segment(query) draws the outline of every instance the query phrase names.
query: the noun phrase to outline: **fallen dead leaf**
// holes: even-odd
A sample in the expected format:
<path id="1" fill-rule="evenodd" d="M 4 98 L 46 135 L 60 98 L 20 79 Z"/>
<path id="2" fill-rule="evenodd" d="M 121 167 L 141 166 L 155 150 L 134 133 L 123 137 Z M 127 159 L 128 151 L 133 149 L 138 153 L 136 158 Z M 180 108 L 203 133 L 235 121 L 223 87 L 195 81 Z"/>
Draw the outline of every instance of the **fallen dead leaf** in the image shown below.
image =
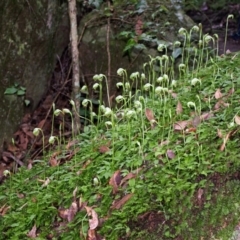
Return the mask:
<path id="1" fill-rule="evenodd" d="M 240 125 L 240 116 L 237 116 L 237 114 L 234 118 L 236 124 L 239 125 Z"/>
<path id="2" fill-rule="evenodd" d="M 126 195 L 123 197 L 123 198 L 113 203 L 113 206 L 112 204 L 111 209 L 119 209 L 134 195 L 131 193 Z"/>
<path id="3" fill-rule="evenodd" d="M 174 154 L 173 150 L 168 149 L 167 151 L 167 155 L 169 159 L 171 159 L 175 158 L 175 152 Z"/>
<path id="4" fill-rule="evenodd" d="M 74 203 L 73 201 L 69 209 L 68 210 L 67 218 L 68 222 L 71 222 L 74 218 L 78 210 L 77 204 L 74 200 Z"/>
<path id="5" fill-rule="evenodd" d="M 176 114 L 179 115 L 183 112 L 183 110 L 182 105 L 180 101 L 178 101 L 176 109 Z"/>
<path id="6" fill-rule="evenodd" d="M 231 132 L 227 133 L 227 135 L 223 138 L 223 142 L 220 148 L 220 151 L 224 151 L 226 144 L 231 134 Z"/>
<path id="7" fill-rule="evenodd" d="M 99 152 L 101 153 L 105 153 L 110 151 L 109 147 L 107 146 L 103 146 L 105 145 L 99 147 Z"/>
<path id="8" fill-rule="evenodd" d="M 147 118 L 149 121 L 150 122 L 155 121 L 154 116 L 154 114 L 152 110 L 148 108 L 145 109 L 145 114 Z"/>
<path id="9" fill-rule="evenodd" d="M 183 131 L 190 123 L 190 121 L 189 120 L 185 120 L 183 121 L 179 121 L 175 123 L 174 124 L 173 128 L 175 129 L 173 130 L 179 131 Z"/>
<path id="10" fill-rule="evenodd" d="M 43 183 L 42 187 L 43 186 L 44 187 L 48 185 L 50 183 L 50 179 L 48 178 L 45 180 L 38 179 L 38 181 Z"/>
<path id="11" fill-rule="evenodd" d="M 7 206 L 5 203 L 0 209 L 0 216 L 4 216 L 6 213 L 10 208 L 10 206 Z"/>
<path id="12" fill-rule="evenodd" d="M 122 180 L 120 184 L 120 186 L 123 186 L 125 182 L 129 180 L 130 179 L 136 178 L 136 174 L 131 172 L 127 174 Z"/>
<path id="13" fill-rule="evenodd" d="M 220 89 L 218 88 L 215 93 L 215 95 L 214 93 L 215 99 L 219 99 L 222 98 L 223 95 L 222 94 Z"/>
<path id="14" fill-rule="evenodd" d="M 89 219 L 89 226 L 90 230 L 93 230 L 97 228 L 99 224 L 98 216 L 96 212 L 93 208 L 86 206 L 85 207 L 85 208 L 89 217 L 92 217 L 90 218 Z"/>
<path id="15" fill-rule="evenodd" d="M 34 239 L 34 238 L 38 237 L 37 236 L 36 232 L 37 228 L 35 223 L 34 225 L 30 231 L 28 232 L 27 236 Z"/>
<path id="16" fill-rule="evenodd" d="M 223 135 L 220 129 L 217 129 L 217 134 L 219 138 L 223 138 Z"/>
<path id="17" fill-rule="evenodd" d="M 111 185 L 113 189 L 113 194 L 116 194 L 118 192 L 118 188 L 121 182 L 122 178 L 120 170 L 117 170 L 112 176 L 109 181 L 109 185 Z"/>

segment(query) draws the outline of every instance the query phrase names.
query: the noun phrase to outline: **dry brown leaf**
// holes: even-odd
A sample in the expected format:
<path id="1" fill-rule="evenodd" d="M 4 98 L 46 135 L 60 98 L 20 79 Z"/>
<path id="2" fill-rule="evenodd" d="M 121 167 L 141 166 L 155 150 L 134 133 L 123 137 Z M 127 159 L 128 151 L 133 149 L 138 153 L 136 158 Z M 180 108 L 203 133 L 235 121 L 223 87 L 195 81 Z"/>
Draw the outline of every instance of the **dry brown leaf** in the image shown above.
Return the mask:
<path id="1" fill-rule="evenodd" d="M 120 186 L 123 186 L 124 183 L 130 179 L 135 178 L 136 178 L 136 174 L 131 172 L 127 174 L 122 180 L 120 184 Z"/>
<path id="2" fill-rule="evenodd" d="M 236 124 L 239 125 L 240 125 L 240 116 L 237 116 L 237 114 L 234 118 Z"/>
<path id="3" fill-rule="evenodd" d="M 59 209 L 58 212 L 59 216 L 63 219 L 67 219 L 68 217 L 68 211 L 70 210 L 66 209 Z"/>
<path id="4" fill-rule="evenodd" d="M 34 225 L 30 231 L 28 232 L 27 236 L 31 238 L 36 238 L 37 236 L 36 232 L 37 228 L 35 223 Z"/>
<path id="5" fill-rule="evenodd" d="M 178 101 L 176 109 L 176 114 L 178 115 L 182 113 L 183 111 L 182 105 L 180 101 Z"/>
<path id="6" fill-rule="evenodd" d="M 105 153 L 110 151 L 109 147 L 107 146 L 103 146 L 105 145 L 99 147 L 99 152 L 101 153 Z"/>
<path id="7" fill-rule="evenodd" d="M 123 198 L 113 203 L 113 206 L 112 204 L 111 209 L 119 209 L 134 195 L 131 193 L 126 195 L 123 197 Z"/>
<path id="8" fill-rule="evenodd" d="M 140 36 L 142 34 L 143 30 L 143 23 L 141 19 L 140 20 L 140 16 L 137 20 L 135 27 L 135 32 L 136 36 Z"/>
<path id="9" fill-rule="evenodd" d="M 99 223 L 98 216 L 94 209 L 90 208 L 92 207 L 85 206 L 85 208 L 89 217 L 92 217 L 90 218 L 89 219 L 89 227 L 92 231 L 93 230 L 97 228 Z"/>
<path id="10" fill-rule="evenodd" d="M 176 93 L 171 90 L 169 90 L 169 92 L 174 99 L 177 99 L 177 93 Z"/>
<path id="11" fill-rule="evenodd" d="M 109 181 L 109 185 L 111 185 L 113 189 L 113 194 L 116 194 L 118 191 L 118 186 L 120 185 L 122 178 L 120 171 L 121 170 L 117 170 L 112 176 Z"/>
<path id="12" fill-rule="evenodd" d="M 18 198 L 21 199 L 25 198 L 25 195 L 22 193 L 17 193 Z"/>
<path id="13" fill-rule="evenodd" d="M 0 209 L 0 216 L 4 216 L 6 213 L 10 208 L 10 206 L 6 206 L 6 204 L 4 204 Z"/>
<path id="14" fill-rule="evenodd" d="M 92 229 L 88 229 L 88 236 L 87 240 L 97 240 L 97 238 L 96 231 Z"/>
<path id="15" fill-rule="evenodd" d="M 149 121 L 150 122 L 155 121 L 154 116 L 154 114 L 152 110 L 148 108 L 145 109 L 145 114 L 147 118 Z"/>
<path id="16" fill-rule="evenodd" d="M 220 151 L 224 151 L 226 144 L 231 134 L 231 132 L 227 133 L 227 135 L 223 138 L 223 142 L 220 148 Z"/>
<path id="17" fill-rule="evenodd" d="M 174 130 L 178 131 L 182 131 L 187 127 L 190 122 L 191 121 L 185 120 L 183 121 L 179 121 L 175 123 L 174 124 Z"/>
<path id="18" fill-rule="evenodd" d="M 159 144 L 159 146 L 162 146 L 167 145 L 171 142 L 168 140 L 164 140 L 166 141 L 161 141 Z"/>
<path id="19" fill-rule="evenodd" d="M 223 138 L 223 135 L 220 129 L 217 129 L 217 134 L 219 138 Z"/>
<path id="20" fill-rule="evenodd" d="M 198 188 L 197 195 L 198 200 L 201 200 L 202 196 L 204 192 L 203 189 L 200 188 L 199 190 Z"/>
<path id="21" fill-rule="evenodd" d="M 167 155 L 169 159 L 171 159 L 175 158 L 175 152 L 174 154 L 173 150 L 168 149 L 167 151 Z"/>
<path id="22" fill-rule="evenodd" d="M 214 95 L 215 97 L 215 99 L 219 99 L 222 98 L 223 95 L 222 94 L 220 89 L 217 89 L 217 90 Z"/>
<path id="23" fill-rule="evenodd" d="M 74 218 L 78 210 L 77 203 L 76 202 L 72 202 L 72 203 L 68 211 L 67 219 L 69 223 L 70 222 L 74 219 Z"/>
<path id="24" fill-rule="evenodd" d="M 43 183 L 42 187 L 43 186 L 44 187 L 48 185 L 50 183 L 50 179 L 48 178 L 45 180 L 38 179 L 38 181 Z"/>
<path id="25" fill-rule="evenodd" d="M 73 146 L 75 146 L 78 142 L 78 141 L 76 138 L 75 140 L 69 141 L 68 142 L 67 146 L 66 144 L 66 149 L 68 150 Z"/>
<path id="26" fill-rule="evenodd" d="M 76 195 L 78 188 L 76 187 L 73 192 L 73 196 L 74 200 L 76 199 Z"/>

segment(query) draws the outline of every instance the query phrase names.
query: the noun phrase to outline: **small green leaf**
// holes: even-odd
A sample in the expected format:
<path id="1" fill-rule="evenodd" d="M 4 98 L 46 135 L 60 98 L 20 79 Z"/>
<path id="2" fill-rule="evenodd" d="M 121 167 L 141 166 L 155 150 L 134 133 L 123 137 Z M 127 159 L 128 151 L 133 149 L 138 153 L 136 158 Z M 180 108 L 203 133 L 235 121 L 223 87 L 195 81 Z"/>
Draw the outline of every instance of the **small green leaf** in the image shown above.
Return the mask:
<path id="1" fill-rule="evenodd" d="M 18 91 L 17 88 L 13 87 L 9 87 L 11 88 L 7 88 L 4 93 L 6 95 L 10 95 L 14 94 Z"/>
<path id="2" fill-rule="evenodd" d="M 25 95 L 25 90 L 21 90 L 20 88 L 17 92 L 18 97 L 19 96 L 21 96 Z"/>
<path id="3" fill-rule="evenodd" d="M 25 106 L 29 106 L 30 104 L 30 100 L 26 99 L 24 100 Z"/>

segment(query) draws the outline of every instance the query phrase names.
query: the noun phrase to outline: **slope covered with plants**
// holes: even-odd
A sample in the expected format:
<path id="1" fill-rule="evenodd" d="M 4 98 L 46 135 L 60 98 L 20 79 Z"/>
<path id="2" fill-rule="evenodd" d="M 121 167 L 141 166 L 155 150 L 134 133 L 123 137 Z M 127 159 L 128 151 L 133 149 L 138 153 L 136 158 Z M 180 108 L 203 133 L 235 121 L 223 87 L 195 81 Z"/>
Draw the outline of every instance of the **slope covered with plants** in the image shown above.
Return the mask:
<path id="1" fill-rule="evenodd" d="M 117 84 L 123 93 L 115 98 L 115 108 L 106 107 L 102 102 L 97 113 L 92 112 L 92 103 L 89 99 L 83 100 L 83 104 L 89 111 L 88 123 L 80 135 L 72 134 L 72 139 L 68 140 L 63 139 L 64 133 L 59 136 L 51 136 L 48 143 L 52 145 L 52 150 L 44 153 L 43 158 L 35 160 L 27 168 L 21 167 L 15 175 L 5 171 L 7 178 L 0 188 L 0 227 L 2 239 L 140 239 L 220 239 L 228 239 L 232 237 L 233 231 L 239 220 L 240 193 L 239 180 L 239 138 L 240 118 L 239 95 L 240 75 L 239 71 L 240 58 L 238 53 L 219 57 L 217 53 L 217 36 L 202 35 L 197 25 L 189 32 L 180 28 L 180 34 L 184 36 L 183 48 L 178 41 L 173 44 L 173 55 L 168 54 L 167 49 L 163 44 L 157 49 L 164 55 L 154 58 L 150 57 L 150 61 L 143 65 L 143 71 L 129 74 L 123 69 L 119 68 L 118 73 L 122 80 Z M 101 90 L 106 78 L 103 74 L 93 76 L 96 83 L 93 88 Z M 199 43 L 194 46 L 190 43 L 192 31 L 199 34 Z M 63 114 L 72 116 L 70 109 L 54 109 L 54 115 Z M 41 134 L 41 129 L 34 129 L 34 135 Z M 216 50 L 212 51 L 207 45 L 211 42 Z M 181 63 L 175 67 L 176 58 L 181 58 Z"/>

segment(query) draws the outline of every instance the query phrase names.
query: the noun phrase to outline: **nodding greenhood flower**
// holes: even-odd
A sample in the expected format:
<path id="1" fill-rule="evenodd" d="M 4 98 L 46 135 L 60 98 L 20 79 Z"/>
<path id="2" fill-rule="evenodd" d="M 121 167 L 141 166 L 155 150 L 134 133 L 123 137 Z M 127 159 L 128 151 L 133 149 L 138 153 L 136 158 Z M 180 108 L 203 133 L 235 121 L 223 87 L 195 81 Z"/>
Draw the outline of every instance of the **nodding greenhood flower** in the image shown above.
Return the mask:
<path id="1" fill-rule="evenodd" d="M 145 91 L 149 91 L 152 85 L 150 83 L 146 83 L 143 87 L 143 88 Z"/>
<path id="2" fill-rule="evenodd" d="M 172 87 L 176 87 L 177 85 L 177 81 L 176 80 L 172 80 L 171 85 Z"/>
<path id="3" fill-rule="evenodd" d="M 179 47 L 181 44 L 181 42 L 179 41 L 175 41 L 174 44 L 175 47 Z"/>
<path id="4" fill-rule="evenodd" d="M 233 14 L 229 14 L 231 15 L 228 15 L 227 19 L 231 19 L 229 18 L 233 19 L 234 18 Z"/>
<path id="5" fill-rule="evenodd" d="M 84 99 L 82 102 L 83 107 L 87 107 L 89 102 L 91 101 L 87 99 Z"/>
<path id="6" fill-rule="evenodd" d="M 157 94 L 161 94 L 162 93 L 164 88 L 160 86 L 159 86 L 155 88 L 155 93 Z"/>
<path id="7" fill-rule="evenodd" d="M 193 78 L 191 81 L 191 85 L 194 86 L 199 82 L 200 86 L 201 84 L 201 80 L 197 78 Z"/>
<path id="8" fill-rule="evenodd" d="M 214 42 L 214 39 L 210 36 L 206 34 L 204 37 L 204 42 L 208 44 L 212 39 Z"/>
<path id="9" fill-rule="evenodd" d="M 169 81 L 169 78 L 167 74 L 164 74 L 163 76 L 163 80 L 167 82 Z"/>
<path id="10" fill-rule="evenodd" d="M 190 102 L 187 103 L 187 105 L 189 108 L 194 107 L 192 108 L 196 109 L 196 107 L 195 103 L 190 101 Z"/>
<path id="11" fill-rule="evenodd" d="M 98 87 L 99 89 L 100 84 L 99 86 L 99 83 L 95 83 L 93 86 L 93 88 L 95 91 Z"/>
<path id="12" fill-rule="evenodd" d="M 142 108 L 142 103 L 140 101 L 136 100 L 135 102 L 134 100 L 134 107 L 137 108 Z"/>
<path id="13" fill-rule="evenodd" d="M 110 121 L 106 121 L 105 124 L 106 127 L 111 126 L 112 126 L 112 122 Z"/>
<path id="14" fill-rule="evenodd" d="M 215 37 L 217 39 L 219 39 L 218 33 L 217 35 L 216 33 L 212 36 Z"/>
<path id="15" fill-rule="evenodd" d="M 82 92 L 87 92 L 88 91 L 88 87 L 85 85 L 84 84 L 80 90 Z"/>
<path id="16" fill-rule="evenodd" d="M 3 174 L 6 178 L 9 174 L 10 176 L 10 171 L 8 170 L 4 170 L 3 173 Z"/>
<path id="17" fill-rule="evenodd" d="M 42 130 L 41 128 L 34 128 L 33 133 L 34 136 L 38 136 L 39 134 Z"/>
<path id="18" fill-rule="evenodd" d="M 93 80 L 96 81 L 100 81 L 101 82 L 104 76 L 103 74 L 97 74 L 93 76 Z"/>
<path id="19" fill-rule="evenodd" d="M 166 45 L 164 44 L 159 44 L 157 49 L 160 53 L 161 52 L 165 49 L 166 49 Z"/>
<path id="20" fill-rule="evenodd" d="M 187 31 L 185 28 L 180 28 L 178 32 L 179 34 L 186 35 Z"/>
<path id="21" fill-rule="evenodd" d="M 108 107 L 105 108 L 104 116 L 108 117 L 112 115 L 112 110 Z"/>
<path id="22" fill-rule="evenodd" d="M 199 27 L 196 25 L 192 27 L 192 30 L 198 32 L 199 31 Z"/>
<path id="23" fill-rule="evenodd" d="M 199 47 L 203 46 L 203 41 L 201 40 L 200 39 L 198 43 Z"/>
<path id="24" fill-rule="evenodd" d="M 119 76 L 123 76 L 123 75 L 125 71 L 123 68 L 119 68 L 117 71 L 117 73 Z"/>
<path id="25" fill-rule="evenodd" d="M 71 111 L 69 109 L 65 108 L 63 108 L 62 111 L 64 113 L 72 115 Z"/>
<path id="26" fill-rule="evenodd" d="M 119 82 L 116 84 L 117 88 L 124 86 L 123 85 L 123 83 L 121 82 Z"/>
<path id="27" fill-rule="evenodd" d="M 186 65 L 182 63 L 181 64 L 180 63 L 178 67 L 180 68 L 178 69 L 185 69 Z"/>
<path id="28" fill-rule="evenodd" d="M 49 141 L 50 144 L 54 144 L 56 137 L 54 136 L 50 136 Z"/>
<path id="29" fill-rule="evenodd" d="M 141 80 L 145 80 L 146 78 L 145 74 L 143 72 L 141 75 Z"/>
<path id="30" fill-rule="evenodd" d="M 90 112 L 91 117 L 96 117 L 98 115 L 94 112 Z"/>
<path id="31" fill-rule="evenodd" d="M 75 102 L 72 100 L 69 101 L 72 106 L 75 107 Z"/>
<path id="32" fill-rule="evenodd" d="M 59 114 L 63 112 L 59 109 L 56 109 L 54 112 L 55 117 L 56 116 L 57 116 L 61 115 Z"/>
<path id="33" fill-rule="evenodd" d="M 162 76 L 161 76 L 157 78 L 156 82 L 158 83 L 162 83 L 164 79 L 163 78 Z"/>
<path id="34" fill-rule="evenodd" d="M 126 117 L 129 118 L 131 118 L 135 116 L 136 114 L 137 113 L 133 110 L 128 110 L 126 113 Z"/>
<path id="35" fill-rule="evenodd" d="M 100 111 L 104 113 L 106 109 L 107 108 L 103 105 L 100 106 Z"/>
<path id="36" fill-rule="evenodd" d="M 158 87 L 155 88 L 155 93 L 159 95 L 162 93 L 168 93 L 169 92 L 168 88 L 166 88 L 158 86 Z"/>
<path id="37" fill-rule="evenodd" d="M 121 95 L 120 95 L 115 98 L 115 99 L 117 103 L 118 103 L 122 102 L 125 98 Z"/>
<path id="38" fill-rule="evenodd" d="M 130 84 L 131 83 L 127 82 L 125 84 L 125 89 L 128 90 L 131 88 Z"/>
<path id="39" fill-rule="evenodd" d="M 162 55 L 162 59 L 167 61 L 168 59 L 169 61 L 169 57 L 166 55 Z"/>
<path id="40" fill-rule="evenodd" d="M 139 75 L 139 72 L 135 72 L 130 75 L 130 79 L 133 80 L 139 77 L 140 73 Z"/>

